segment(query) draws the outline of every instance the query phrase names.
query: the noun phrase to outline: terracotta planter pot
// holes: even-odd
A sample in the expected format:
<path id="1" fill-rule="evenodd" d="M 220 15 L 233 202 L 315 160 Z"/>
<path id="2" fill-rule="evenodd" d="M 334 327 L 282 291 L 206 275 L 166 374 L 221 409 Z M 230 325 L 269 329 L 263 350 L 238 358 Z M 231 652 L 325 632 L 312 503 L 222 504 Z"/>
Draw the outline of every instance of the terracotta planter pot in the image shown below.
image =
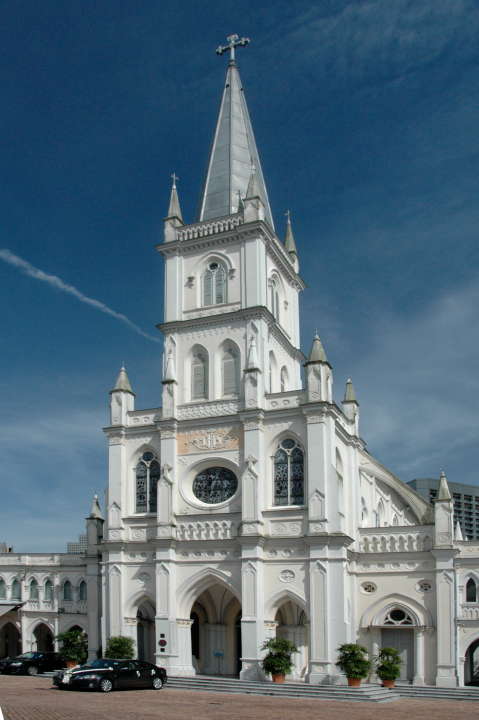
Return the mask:
<path id="1" fill-rule="evenodd" d="M 351 687 L 357 688 L 360 687 L 361 683 L 361 678 L 348 678 L 348 686 Z"/>
<path id="2" fill-rule="evenodd" d="M 272 680 L 274 683 L 278 683 L 281 684 L 285 682 L 285 675 L 283 674 L 272 674 Z"/>
<path id="3" fill-rule="evenodd" d="M 382 679 L 382 686 L 388 688 L 394 688 L 395 686 L 395 681 L 393 680 L 388 680 L 384 679 L 383 681 Z"/>

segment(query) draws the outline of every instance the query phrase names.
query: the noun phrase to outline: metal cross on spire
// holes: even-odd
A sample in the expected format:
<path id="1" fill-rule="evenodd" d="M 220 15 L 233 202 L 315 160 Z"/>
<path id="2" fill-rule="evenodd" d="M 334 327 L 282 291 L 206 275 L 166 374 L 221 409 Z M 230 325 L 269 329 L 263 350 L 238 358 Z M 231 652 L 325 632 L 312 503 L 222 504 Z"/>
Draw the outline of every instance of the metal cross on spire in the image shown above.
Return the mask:
<path id="1" fill-rule="evenodd" d="M 175 188 L 176 188 L 176 181 L 180 179 L 179 178 L 174 171 L 171 175 L 171 176 L 173 183 L 172 187 Z"/>
<path id="2" fill-rule="evenodd" d="M 230 64 L 235 64 L 235 47 L 246 46 L 250 43 L 250 39 L 245 37 L 240 38 L 236 33 L 226 37 L 228 44 L 224 46 L 219 45 L 216 50 L 216 54 L 221 55 L 228 51 L 230 52 Z"/>

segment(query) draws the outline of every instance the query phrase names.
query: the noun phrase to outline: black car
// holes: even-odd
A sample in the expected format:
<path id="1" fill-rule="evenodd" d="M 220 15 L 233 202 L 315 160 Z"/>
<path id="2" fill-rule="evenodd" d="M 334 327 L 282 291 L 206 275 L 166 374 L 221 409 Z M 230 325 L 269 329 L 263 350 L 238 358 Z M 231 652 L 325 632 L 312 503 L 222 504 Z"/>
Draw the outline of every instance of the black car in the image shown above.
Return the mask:
<path id="1" fill-rule="evenodd" d="M 65 667 L 65 662 L 59 653 L 51 652 L 27 652 L 15 657 L 6 659 L 6 661 L 2 661 L 2 665 L 1 672 L 5 674 L 27 674 L 33 676 L 43 672 L 50 672 Z"/>
<path id="2" fill-rule="evenodd" d="M 144 661 L 136 660 L 110 659 L 99 659 L 93 661 L 89 664 L 83 665 L 57 673 L 54 677 L 53 682 L 60 689 L 79 689 L 98 690 L 105 693 L 115 689 L 130 689 L 151 688 L 159 691 L 167 681 L 167 675 L 165 669 Z"/>

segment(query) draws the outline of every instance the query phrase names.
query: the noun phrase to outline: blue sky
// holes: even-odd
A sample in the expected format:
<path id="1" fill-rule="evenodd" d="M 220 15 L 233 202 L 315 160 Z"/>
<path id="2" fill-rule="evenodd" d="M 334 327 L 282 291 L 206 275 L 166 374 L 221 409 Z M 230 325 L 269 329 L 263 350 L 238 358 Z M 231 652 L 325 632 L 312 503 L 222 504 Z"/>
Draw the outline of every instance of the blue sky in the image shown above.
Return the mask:
<path id="1" fill-rule="evenodd" d="M 479 263 L 477 181 L 479 174 L 479 5 L 471 0 L 257 1 L 173 2 L 169 0 L 20 0 L 2 3 L 0 79 L 2 90 L 0 185 L 1 248 L 75 288 L 81 296 L 66 292 L 4 254 L 0 256 L 0 388 L 2 403 L 0 438 L 1 476 L 0 537 L 19 550 L 60 550 L 81 531 L 93 491 L 103 492 L 106 476 L 106 446 L 100 428 L 106 424 L 108 392 L 124 359 L 137 397 L 137 408 L 159 405 L 161 345 L 137 332 L 156 337 L 155 324 L 162 319 L 162 261 L 152 248 L 161 239 L 171 171 L 177 172 L 184 216 L 194 219 L 227 63 L 213 52 L 231 31 L 252 37 L 251 47 L 239 51 L 240 68 L 278 231 L 283 232 L 285 208 L 290 208 L 307 290 L 302 298 L 302 344 L 305 351 L 317 325 L 335 373 L 335 396 L 340 401 L 346 376 L 352 375 L 361 405 L 361 431 L 371 451 L 403 479 L 436 475 L 444 467 L 450 480 L 478 483 Z M 82 300 L 84 295 L 128 318 L 132 324 Z"/>

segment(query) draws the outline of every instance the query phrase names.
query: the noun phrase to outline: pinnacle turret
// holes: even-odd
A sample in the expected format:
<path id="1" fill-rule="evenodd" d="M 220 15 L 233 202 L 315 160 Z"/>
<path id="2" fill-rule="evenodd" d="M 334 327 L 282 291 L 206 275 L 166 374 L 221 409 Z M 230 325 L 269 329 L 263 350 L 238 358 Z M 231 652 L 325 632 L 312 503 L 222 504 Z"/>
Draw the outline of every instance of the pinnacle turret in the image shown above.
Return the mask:
<path id="1" fill-rule="evenodd" d="M 176 372 L 172 350 L 170 349 L 168 353 L 167 358 L 165 369 L 163 382 L 176 382 Z"/>
<path id="2" fill-rule="evenodd" d="M 455 534 L 454 539 L 459 542 L 462 542 L 464 539 L 461 526 L 459 522 L 457 522 L 455 528 Z"/>
<path id="3" fill-rule="evenodd" d="M 259 364 L 257 355 L 256 342 L 254 337 L 252 337 L 248 351 L 247 361 L 247 365 L 246 369 L 250 371 L 250 370 L 254 370 L 259 369 Z"/>
<path id="4" fill-rule="evenodd" d="M 111 392 L 121 391 L 130 393 L 134 396 L 126 370 L 125 366 L 123 364 L 119 373 L 114 387 Z"/>
<path id="5" fill-rule="evenodd" d="M 89 518 L 91 518 L 103 520 L 103 517 L 100 506 L 98 496 L 96 493 L 93 497 Z"/>
<path id="6" fill-rule="evenodd" d="M 177 189 L 176 182 L 179 179 L 174 172 L 171 177 L 172 177 L 172 186 L 170 195 L 170 199 L 167 217 L 169 219 L 174 219 L 178 220 L 183 225 L 183 220 L 181 211 Z"/>
<path id="7" fill-rule="evenodd" d="M 343 403 L 352 402 L 358 403 L 357 401 L 355 390 L 351 378 L 348 378 L 346 383 L 345 392 L 344 396 Z"/>
<path id="8" fill-rule="evenodd" d="M 286 213 L 287 221 L 286 233 L 285 238 L 285 248 L 288 253 L 293 254 L 297 256 L 297 250 L 293 233 L 292 228 L 290 213 L 289 209 Z"/>
<path id="9" fill-rule="evenodd" d="M 440 476 L 438 493 L 437 500 L 448 501 L 452 499 L 446 476 L 444 472 L 445 471 L 441 471 Z"/>
<path id="10" fill-rule="evenodd" d="M 313 341 L 308 359 L 307 364 L 312 363 L 326 363 L 328 362 L 326 354 L 320 339 L 319 335 L 316 333 L 313 339 Z"/>

